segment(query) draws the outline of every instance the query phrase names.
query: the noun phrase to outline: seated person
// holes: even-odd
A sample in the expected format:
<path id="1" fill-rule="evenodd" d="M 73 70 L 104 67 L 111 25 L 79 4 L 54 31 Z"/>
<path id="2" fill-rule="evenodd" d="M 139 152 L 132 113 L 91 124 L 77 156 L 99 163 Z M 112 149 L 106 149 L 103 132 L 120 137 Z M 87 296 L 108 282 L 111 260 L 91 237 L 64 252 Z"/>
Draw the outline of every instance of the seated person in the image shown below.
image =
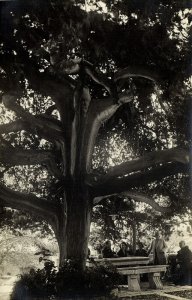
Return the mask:
<path id="1" fill-rule="evenodd" d="M 103 258 L 110 258 L 117 257 L 116 253 L 113 251 L 112 252 L 111 246 L 111 242 L 108 240 L 107 240 L 104 245 L 102 252 Z"/>
<path id="2" fill-rule="evenodd" d="M 120 245 L 120 249 L 117 253 L 118 257 L 127 257 L 128 256 L 127 249 L 127 244 L 124 242 L 123 241 Z"/>
<path id="3" fill-rule="evenodd" d="M 126 257 L 132 255 L 133 253 L 131 249 L 130 244 L 129 246 L 126 242 L 122 242 L 120 245 L 120 249 L 117 253 L 118 257 Z"/>
<path id="4" fill-rule="evenodd" d="M 138 248 L 135 253 L 136 256 L 142 256 L 147 257 L 148 256 L 147 252 L 144 248 L 144 246 L 142 242 L 138 242 Z"/>

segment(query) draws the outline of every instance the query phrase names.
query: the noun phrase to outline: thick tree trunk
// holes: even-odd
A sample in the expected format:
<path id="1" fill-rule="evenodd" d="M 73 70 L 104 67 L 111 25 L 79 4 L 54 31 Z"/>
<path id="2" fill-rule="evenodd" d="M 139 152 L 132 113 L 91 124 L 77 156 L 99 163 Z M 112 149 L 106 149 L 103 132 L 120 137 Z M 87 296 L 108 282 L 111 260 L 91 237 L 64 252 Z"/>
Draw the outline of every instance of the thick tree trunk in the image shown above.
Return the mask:
<path id="1" fill-rule="evenodd" d="M 58 239 L 60 251 L 60 266 L 64 263 L 66 258 L 76 261 L 80 268 L 85 268 L 86 260 L 88 252 L 88 243 L 90 230 L 91 218 L 91 214 L 92 208 L 91 199 L 87 191 L 77 188 L 70 188 L 67 194 L 66 199 L 66 211 L 67 217 L 65 225 L 61 223 L 60 230 L 59 239 Z"/>

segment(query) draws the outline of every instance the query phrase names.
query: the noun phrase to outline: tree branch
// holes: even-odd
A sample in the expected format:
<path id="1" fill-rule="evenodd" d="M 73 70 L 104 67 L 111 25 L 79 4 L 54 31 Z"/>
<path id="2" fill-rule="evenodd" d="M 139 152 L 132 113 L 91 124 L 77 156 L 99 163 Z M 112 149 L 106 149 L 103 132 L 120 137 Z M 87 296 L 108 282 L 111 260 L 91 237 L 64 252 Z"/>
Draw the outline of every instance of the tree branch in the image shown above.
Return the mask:
<path id="1" fill-rule="evenodd" d="M 138 202 L 142 202 L 147 204 L 152 207 L 155 211 L 162 213 L 168 213 L 172 210 L 171 209 L 170 207 L 161 206 L 150 197 L 142 193 L 132 191 L 129 191 L 119 194 L 126 197 L 129 197 L 133 199 L 134 201 Z M 100 203 L 103 200 L 110 197 L 110 196 L 114 196 L 118 194 L 111 194 L 113 195 L 108 195 L 100 197 L 95 197 L 93 201 L 94 205 L 96 205 Z"/>
<path id="2" fill-rule="evenodd" d="M 37 91 L 38 91 L 44 95 L 52 97 L 62 95 L 66 92 L 73 91 L 75 84 L 73 79 L 66 75 L 64 75 L 57 77 L 55 72 L 53 72 L 53 68 L 51 67 L 43 72 L 39 72 L 39 66 L 33 58 L 29 57 L 29 53 L 25 50 L 24 50 L 23 46 L 18 44 L 13 38 L 11 47 L 15 48 L 17 53 L 17 57 L 12 53 L 7 52 L 3 54 L 0 54 L 0 65 L 9 75 L 10 69 L 10 65 L 15 63 L 15 59 L 21 67 L 23 72 L 29 81 L 30 85 Z M 5 89 L 1 89 L 4 91 L 8 91 L 7 84 Z M 8 45 L 8 49 L 10 49 L 10 45 Z"/>
<path id="3" fill-rule="evenodd" d="M 24 73 L 25 73 L 31 87 L 36 91 L 37 91 L 46 96 L 51 96 L 57 107 L 57 108 L 63 120 L 63 113 L 65 113 L 66 106 L 65 108 L 66 101 L 67 102 L 72 102 L 74 89 L 75 87 L 75 82 L 71 78 L 67 78 L 67 75 L 63 76 L 61 77 L 63 78 L 58 78 L 55 74 L 51 74 L 46 71 L 40 73 L 34 66 L 35 64 L 27 57 L 28 64 L 25 60 L 24 67 Z M 68 111 L 69 115 L 70 111 Z"/>
<path id="4" fill-rule="evenodd" d="M 16 93 L 15 95 L 10 93 L 11 94 L 4 94 L 2 98 L 5 107 L 13 111 L 17 114 L 17 116 L 21 117 L 23 120 L 19 120 L 12 123 L 1 125 L 0 132 L 3 133 L 7 133 L 9 129 L 10 130 L 9 132 L 13 131 L 24 130 L 32 132 L 36 134 L 38 134 L 51 141 L 59 140 L 63 138 L 63 132 L 61 127 L 55 122 L 49 118 L 44 118 L 41 116 L 34 116 L 32 115 L 28 112 L 24 110 L 21 106 L 16 103 L 17 97 Z"/>
<path id="5" fill-rule="evenodd" d="M 174 149 L 159 150 L 161 151 L 152 152 L 145 154 L 143 157 L 135 159 L 132 160 L 113 167 L 109 169 L 106 175 L 100 177 L 99 180 L 101 182 L 105 182 L 113 179 L 119 176 L 122 176 L 127 175 L 133 172 L 136 172 L 141 171 L 147 168 L 157 165 L 170 162 L 179 162 L 184 164 L 189 163 L 189 153 L 186 149 L 172 148 Z"/>
<path id="6" fill-rule="evenodd" d="M 34 72 L 34 76 L 31 76 L 30 72 L 28 72 L 27 75 L 30 85 L 35 91 L 37 91 L 46 96 L 51 96 L 51 97 L 55 103 L 58 110 L 62 118 L 64 111 L 65 113 L 65 108 L 66 102 L 72 102 L 74 89 L 70 85 L 66 80 L 59 80 L 53 76 L 51 76 L 48 74 L 41 74 L 37 72 Z"/>
<path id="7" fill-rule="evenodd" d="M 107 121 L 117 110 L 120 106 L 120 104 L 114 104 L 114 102 L 112 98 L 108 98 L 104 99 L 99 99 L 101 100 L 96 99 L 92 100 L 89 107 L 85 126 L 85 131 L 83 139 L 83 149 L 82 168 L 85 168 L 86 172 L 90 171 L 91 160 L 97 134 L 98 134 L 99 129 L 103 123 Z M 124 103 L 132 101 L 132 97 L 128 95 L 125 98 L 124 94 L 120 99 L 121 99 L 121 104 Z"/>
<path id="8" fill-rule="evenodd" d="M 155 71 L 149 68 L 144 68 L 140 66 L 129 66 L 125 68 L 116 72 L 114 76 L 114 81 L 116 82 L 119 80 L 131 77 L 142 77 L 150 80 L 156 82 L 160 81 L 160 80 L 162 76 Z"/>
<path id="9" fill-rule="evenodd" d="M 80 73 L 81 70 L 83 70 L 86 74 L 90 76 L 93 81 L 102 86 L 107 90 L 112 97 L 114 96 L 114 84 L 106 75 L 102 73 L 97 71 L 91 63 L 87 61 L 80 58 L 79 59 L 75 59 L 73 60 L 67 61 L 63 67 L 66 74 L 68 74 L 72 75 Z"/>
<path id="10" fill-rule="evenodd" d="M 94 176 L 94 182 L 92 177 L 90 175 L 87 179 L 87 184 L 91 187 L 93 197 L 109 195 L 110 194 L 126 192 L 126 191 L 136 187 L 140 187 L 145 186 L 150 183 L 161 180 L 165 178 L 176 174 L 185 173 L 189 173 L 189 165 L 176 162 L 171 163 L 153 168 L 142 172 L 138 172 L 134 174 L 125 177 L 119 178 L 118 177 L 114 178 L 109 181 L 104 182 L 100 183 Z"/>
<path id="11" fill-rule="evenodd" d="M 24 130 L 29 131 L 29 127 L 27 122 L 20 119 L 18 120 L 17 120 L 13 122 L 0 125 L 0 134 L 7 134 L 11 132 L 16 132 Z"/>
<path id="12" fill-rule="evenodd" d="M 5 147 L 0 147 L 0 162 L 7 165 L 11 166 L 20 165 L 38 165 L 36 164 L 44 165 L 47 167 L 51 174 L 55 176 L 57 178 L 61 178 L 62 176 L 61 172 L 57 166 L 55 158 L 55 156 L 52 152 L 43 150 L 24 150 L 20 148 L 16 148 L 12 147 L 13 148 Z"/>
<path id="13" fill-rule="evenodd" d="M 51 115 L 54 110 L 57 109 L 56 105 L 53 105 L 51 106 L 46 110 L 45 114 L 47 115 Z"/>
<path id="14" fill-rule="evenodd" d="M 37 214 L 50 222 L 53 222 L 57 214 L 58 208 L 56 204 L 50 201 L 48 201 L 42 198 L 39 198 L 32 194 L 28 194 L 14 191 L 0 183 L 0 202 L 3 206 L 10 207 L 14 209 L 23 210 L 33 214 Z"/>
<path id="15" fill-rule="evenodd" d="M 0 91 L 2 91 L 3 92 L 8 90 L 9 84 L 8 80 L 4 78 L 0 78 Z M 0 101 L 1 103 L 1 99 L 0 97 Z"/>
<path id="16" fill-rule="evenodd" d="M 162 213 L 167 213 L 171 212 L 171 208 L 169 207 L 161 206 L 150 197 L 149 196 L 142 193 L 137 193 L 139 192 L 130 191 L 132 192 L 124 192 L 123 195 L 127 197 L 127 196 L 138 202 L 142 202 L 147 204 L 152 207 L 155 211 Z"/>
<path id="17" fill-rule="evenodd" d="M 43 72 L 39 72 L 39 67 L 35 61 L 29 57 L 28 53 L 17 43 L 17 56 L 16 56 L 18 64 L 20 64 L 21 69 L 23 74 L 27 79 L 31 88 L 45 96 L 50 96 L 55 103 L 58 110 L 63 121 L 65 118 L 64 114 L 66 114 L 66 102 L 72 102 L 74 87 L 75 87 L 74 80 L 70 78 L 66 75 L 62 76 L 63 77 L 59 79 L 50 67 L 50 74 L 48 69 Z M 7 54 L 5 59 L 4 54 L 0 56 L 0 64 L 5 70 L 9 75 L 9 66 L 11 63 L 14 64 L 15 62 L 15 56 L 11 54 Z M 15 86 L 20 90 L 20 85 L 16 82 L 12 83 L 8 82 L 8 86 L 7 86 L 1 90 L 5 92 L 11 90 L 9 89 L 13 90 Z M 71 112 L 68 108 L 68 116 Z M 9 65 L 7 63 L 9 61 Z"/>

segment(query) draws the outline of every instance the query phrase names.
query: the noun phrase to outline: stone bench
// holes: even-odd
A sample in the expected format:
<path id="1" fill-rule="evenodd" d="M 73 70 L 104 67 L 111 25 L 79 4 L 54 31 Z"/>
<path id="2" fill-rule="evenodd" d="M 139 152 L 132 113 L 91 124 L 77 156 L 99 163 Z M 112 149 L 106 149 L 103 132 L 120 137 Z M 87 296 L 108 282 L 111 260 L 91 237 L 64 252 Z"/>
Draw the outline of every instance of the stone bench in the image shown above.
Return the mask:
<path id="1" fill-rule="evenodd" d="M 148 274 L 149 283 L 149 287 L 153 289 L 163 289 L 163 286 L 160 277 L 161 272 L 165 272 L 167 267 L 167 265 L 152 265 L 148 266 L 144 266 L 128 267 L 117 268 L 118 273 L 120 273 L 122 275 L 127 275 L 128 279 L 128 290 L 131 291 L 139 291 L 141 290 L 140 285 L 140 274 Z"/>

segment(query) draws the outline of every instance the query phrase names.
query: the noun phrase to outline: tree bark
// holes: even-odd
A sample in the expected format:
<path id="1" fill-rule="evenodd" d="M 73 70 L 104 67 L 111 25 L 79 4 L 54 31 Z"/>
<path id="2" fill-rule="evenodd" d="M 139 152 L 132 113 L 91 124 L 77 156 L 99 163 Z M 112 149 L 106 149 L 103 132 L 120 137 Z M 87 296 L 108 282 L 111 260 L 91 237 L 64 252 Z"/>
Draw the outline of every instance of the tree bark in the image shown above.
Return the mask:
<path id="1" fill-rule="evenodd" d="M 91 208 L 87 197 L 84 199 L 80 199 L 82 198 L 76 199 L 76 195 L 70 203 L 68 207 L 67 231 L 67 254 L 68 258 L 78 260 L 80 264 L 80 265 L 83 269 L 85 266 L 87 256 L 88 252 L 88 242 L 90 229 L 91 217 Z"/>
<path id="2" fill-rule="evenodd" d="M 64 210 L 67 215 L 66 222 L 64 225 L 62 222 L 63 218 L 61 218 L 58 240 L 60 251 L 60 265 L 63 265 L 66 259 L 71 259 L 76 262 L 79 267 L 83 269 L 85 268 L 88 251 L 88 243 L 90 231 L 92 205 L 92 203 L 90 196 L 87 190 L 75 184 L 72 188 L 70 183 L 68 189 L 66 193 L 66 206 Z"/>

